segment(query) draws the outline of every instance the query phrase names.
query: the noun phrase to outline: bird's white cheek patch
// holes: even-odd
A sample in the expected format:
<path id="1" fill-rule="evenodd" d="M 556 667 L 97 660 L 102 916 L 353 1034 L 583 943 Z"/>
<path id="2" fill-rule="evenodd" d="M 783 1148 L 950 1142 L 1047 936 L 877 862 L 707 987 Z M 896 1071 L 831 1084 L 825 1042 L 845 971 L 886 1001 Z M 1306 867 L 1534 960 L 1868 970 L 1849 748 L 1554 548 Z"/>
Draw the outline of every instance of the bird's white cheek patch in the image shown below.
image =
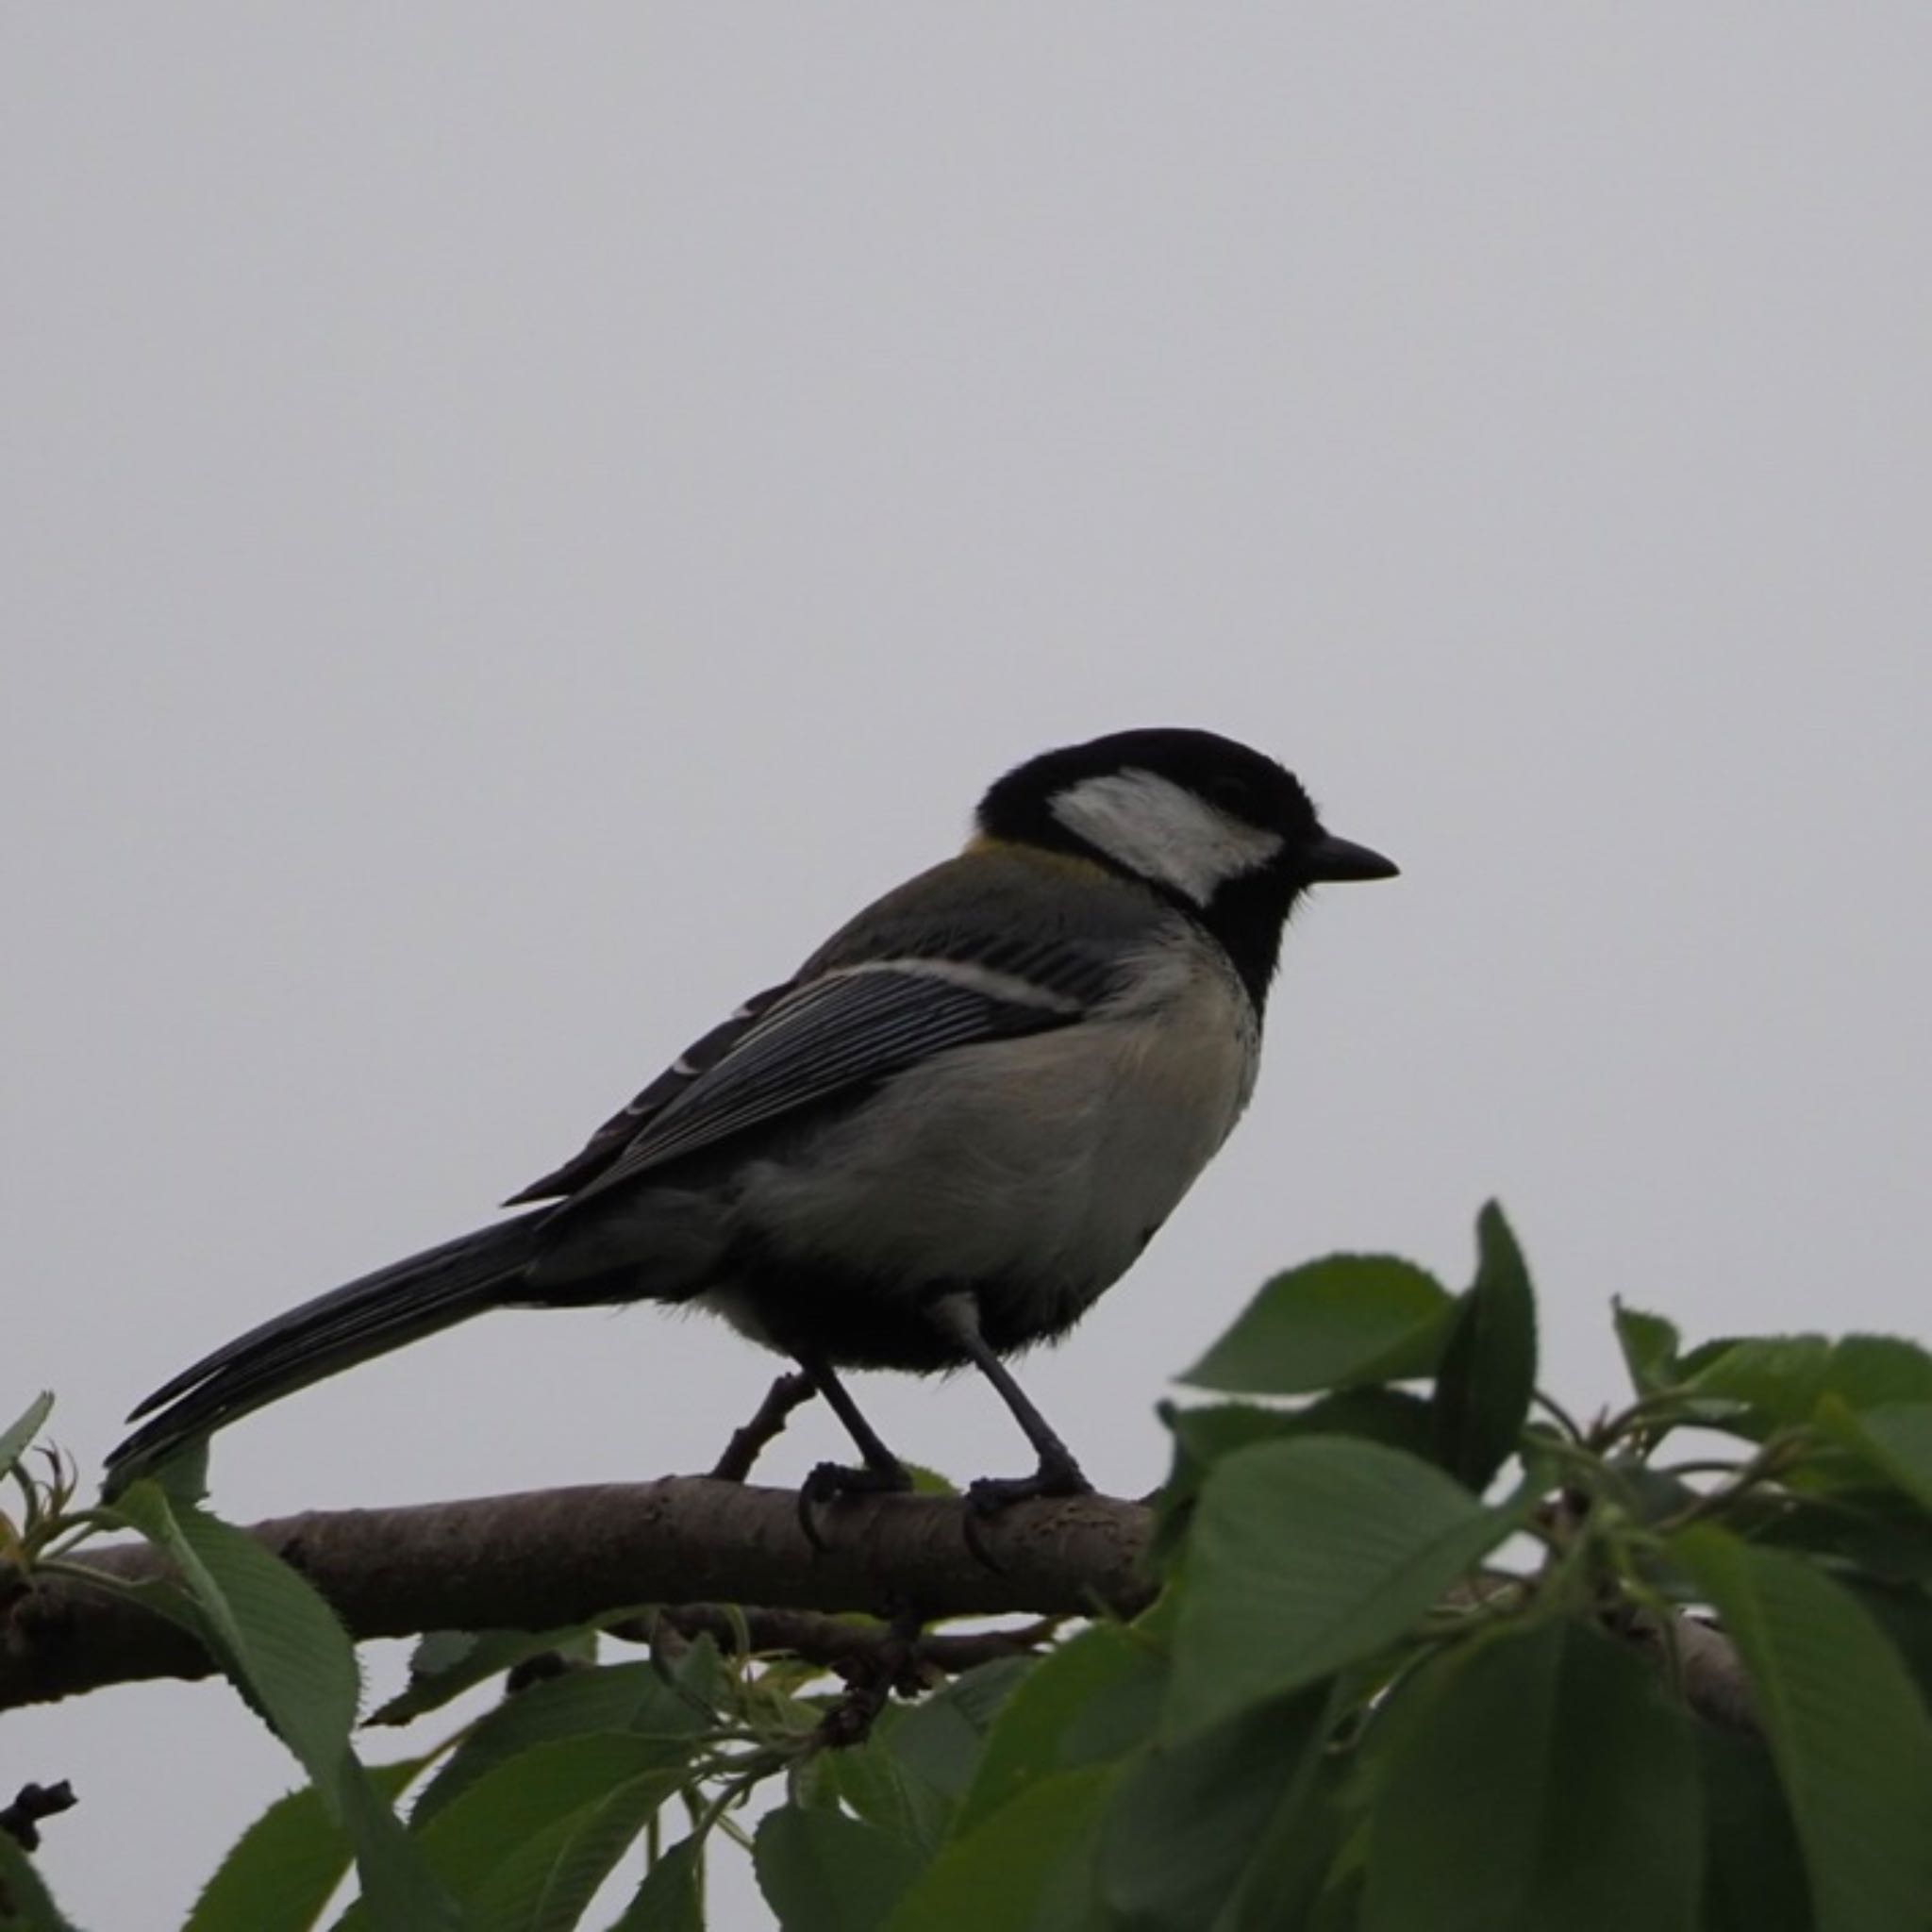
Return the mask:
<path id="1" fill-rule="evenodd" d="M 1204 908 L 1223 884 L 1265 866 L 1282 849 L 1282 837 L 1231 816 L 1182 786 L 1150 772 L 1130 770 L 1081 781 L 1053 799 L 1052 812 L 1068 829 L 1129 870 L 1179 891 Z"/>

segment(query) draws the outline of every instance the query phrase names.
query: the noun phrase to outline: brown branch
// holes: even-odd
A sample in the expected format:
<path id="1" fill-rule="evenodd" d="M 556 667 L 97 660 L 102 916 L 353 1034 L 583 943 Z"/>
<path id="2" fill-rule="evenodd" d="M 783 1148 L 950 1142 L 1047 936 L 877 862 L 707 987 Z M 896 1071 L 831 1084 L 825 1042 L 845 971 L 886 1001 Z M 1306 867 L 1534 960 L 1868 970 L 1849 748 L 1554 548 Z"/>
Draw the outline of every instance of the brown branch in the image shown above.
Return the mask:
<path id="1" fill-rule="evenodd" d="M 760 1453 L 783 1431 L 791 1413 L 817 1392 L 808 1376 L 800 1372 L 791 1372 L 777 1376 L 750 1421 L 735 1432 L 710 1473 L 714 1479 L 740 1482 L 746 1481 Z"/>
<path id="2" fill-rule="evenodd" d="M 418 1635 L 435 1629 L 554 1629 L 641 1606 L 667 1606 L 677 1628 L 725 1637 L 733 1620 L 721 1605 L 758 1606 L 742 1613 L 755 1649 L 790 1651 L 834 1670 L 877 1673 L 891 1631 L 812 1613 L 870 1610 L 891 1618 L 914 1607 L 923 1619 L 1024 1612 L 1047 1619 L 1142 1607 L 1153 1593 L 1143 1564 L 1151 1517 L 1141 1504 L 1090 1496 L 1022 1505 L 980 1527 L 993 1569 L 968 1551 L 958 1500 L 908 1494 L 843 1499 L 824 1513 L 831 1547 L 816 1555 L 800 1532 L 794 1492 L 708 1477 L 687 1477 L 384 1509 L 317 1512 L 258 1524 L 252 1534 L 308 1575 L 357 1639 Z M 0 1599 L 0 1708 L 49 1701 L 125 1681 L 209 1675 L 215 1665 L 193 1637 L 142 1608 L 67 1577 L 44 1577 Z M 1623 1619 L 1618 1633 L 1656 1654 L 1674 1650 L 1685 1699 L 1707 1720 L 1755 1730 L 1746 1679 L 1729 1640 L 1693 1618 L 1677 1618 L 1671 1646 L 1650 1619 Z M 952 1672 L 1036 1646 L 1042 1631 L 926 1634 L 908 1664 Z M 86 1550 L 69 1561 L 130 1583 L 165 1574 L 164 1561 L 144 1543 Z"/>
<path id="3" fill-rule="evenodd" d="M 843 1499 L 822 1514 L 830 1547 L 815 1555 L 800 1529 L 793 1491 L 689 1476 L 396 1508 L 320 1512 L 258 1524 L 251 1533 L 309 1577 L 357 1640 L 447 1629 L 553 1629 L 643 1604 L 748 1603 L 776 1610 L 897 1612 L 911 1605 L 925 1618 L 1022 1612 L 1047 1616 L 1141 1607 L 1153 1591 L 1142 1565 L 1151 1518 L 1139 1504 L 1095 1496 L 1021 1504 L 981 1528 L 994 1570 L 969 1552 L 962 1528 L 964 1505 L 953 1498 L 894 1495 Z M 65 1577 L 42 1577 L 0 1612 L 0 1708 L 60 1698 L 121 1681 L 208 1675 L 215 1666 L 193 1638 L 136 1606 Z M 164 1562 L 144 1543 L 85 1550 L 69 1561 L 127 1582 L 165 1574 Z"/>

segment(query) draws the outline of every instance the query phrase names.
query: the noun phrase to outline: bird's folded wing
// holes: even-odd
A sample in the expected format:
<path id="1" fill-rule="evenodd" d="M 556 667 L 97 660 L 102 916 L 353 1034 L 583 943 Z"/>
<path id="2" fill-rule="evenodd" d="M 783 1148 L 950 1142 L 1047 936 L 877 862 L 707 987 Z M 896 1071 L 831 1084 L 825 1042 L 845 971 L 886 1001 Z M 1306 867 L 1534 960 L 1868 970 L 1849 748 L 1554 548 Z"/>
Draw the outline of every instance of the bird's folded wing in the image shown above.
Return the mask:
<path id="1" fill-rule="evenodd" d="M 641 1126 L 711 1070 L 775 1004 L 796 990 L 797 981 L 788 981 L 756 994 L 740 1006 L 728 1018 L 704 1035 L 595 1131 L 578 1154 L 503 1202 L 506 1208 L 566 1197 L 602 1174 L 638 1135 Z"/>
<path id="2" fill-rule="evenodd" d="M 1079 1019 L 1086 1006 L 1076 997 L 966 960 L 915 958 L 845 967 L 779 990 L 702 1041 L 599 1132 L 577 1158 L 515 1198 L 520 1201 L 567 1195 L 575 1202 L 758 1126 L 908 1069 L 933 1055 L 969 1044 L 1049 1030 Z"/>

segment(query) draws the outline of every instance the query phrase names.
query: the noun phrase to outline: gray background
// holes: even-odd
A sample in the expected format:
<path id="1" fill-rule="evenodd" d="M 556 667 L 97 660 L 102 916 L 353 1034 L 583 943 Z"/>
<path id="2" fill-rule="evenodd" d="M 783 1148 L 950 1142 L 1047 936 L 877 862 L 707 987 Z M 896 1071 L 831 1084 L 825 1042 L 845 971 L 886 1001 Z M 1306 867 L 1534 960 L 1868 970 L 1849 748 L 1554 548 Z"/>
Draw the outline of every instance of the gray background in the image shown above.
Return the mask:
<path id="1" fill-rule="evenodd" d="M 1151 6 L 7 7 L 0 50 L 4 441 L 7 1310 L 0 1409 L 58 1388 L 57 1438 L 92 1468 L 129 1403 L 200 1350 L 291 1301 L 461 1227 L 555 1159 L 740 995 L 778 976 L 857 903 L 952 844 L 987 779 L 1048 742 L 1152 721 L 1230 729 L 1296 766 L 1339 828 L 1401 858 L 1402 883 L 1325 894 L 1296 923 L 1254 1114 L 1143 1264 L 1028 1383 L 1106 1487 L 1133 1493 L 1163 1465 L 1152 1403 L 1274 1266 L 1340 1246 L 1392 1247 L 1462 1279 L 1478 1202 L 1504 1196 L 1544 1292 L 1548 1384 L 1583 1407 L 1616 1392 L 1609 1295 L 1677 1311 L 1690 1328 L 1924 1327 L 1921 1171 L 1932 1105 L 1924 877 L 1932 13 L 1915 5 L 1156 7 Z M 699 1468 L 762 1389 L 769 1364 L 724 1330 L 647 1311 L 492 1318 L 306 1394 L 219 1443 L 215 1496 L 232 1517 Z M 180 1686 L 123 1690 L 8 1723 L 0 1782 L 71 1776 L 85 1808 L 50 1828 L 45 1869 L 95 1927 L 162 1926 L 293 1766 L 230 1695 Z M 907 1453 L 965 1476 L 1026 1459 L 987 1391 L 862 1378 L 866 1405 Z M 771 1462 L 787 1478 L 837 1442 L 810 1415 Z M 764 1923 L 740 1882 L 719 1923 Z"/>

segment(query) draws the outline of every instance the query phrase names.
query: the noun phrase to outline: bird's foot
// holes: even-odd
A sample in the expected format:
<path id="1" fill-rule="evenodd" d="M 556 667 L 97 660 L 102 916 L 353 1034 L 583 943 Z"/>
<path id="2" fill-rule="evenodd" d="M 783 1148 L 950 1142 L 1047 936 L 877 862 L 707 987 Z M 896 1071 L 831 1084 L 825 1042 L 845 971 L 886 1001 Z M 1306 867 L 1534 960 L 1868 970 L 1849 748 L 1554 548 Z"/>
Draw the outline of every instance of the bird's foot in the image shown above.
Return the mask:
<path id="1" fill-rule="evenodd" d="M 814 1550 L 824 1551 L 828 1546 L 818 1526 L 817 1512 L 824 1506 L 844 1497 L 909 1492 L 914 1485 L 908 1472 L 900 1464 L 853 1466 L 825 1462 L 818 1464 L 808 1474 L 798 1491 L 798 1518 L 801 1529 Z"/>
<path id="2" fill-rule="evenodd" d="M 1091 1494 L 1094 1489 L 1070 1454 L 1059 1457 L 1045 1457 L 1032 1476 L 1014 1478 L 978 1478 L 969 1485 L 965 1494 L 966 1509 L 963 1520 L 966 1541 L 975 1558 L 991 1570 L 1003 1568 L 987 1550 L 979 1532 L 982 1524 L 1017 1504 L 1031 1499 Z"/>
<path id="3" fill-rule="evenodd" d="M 981 1517 L 995 1515 L 1020 1502 L 1039 1498 L 1091 1494 L 1094 1488 L 1070 1456 L 1063 1460 L 1045 1458 L 1032 1475 L 1016 1478 L 979 1477 L 969 1486 L 965 1496 L 971 1512 Z"/>

